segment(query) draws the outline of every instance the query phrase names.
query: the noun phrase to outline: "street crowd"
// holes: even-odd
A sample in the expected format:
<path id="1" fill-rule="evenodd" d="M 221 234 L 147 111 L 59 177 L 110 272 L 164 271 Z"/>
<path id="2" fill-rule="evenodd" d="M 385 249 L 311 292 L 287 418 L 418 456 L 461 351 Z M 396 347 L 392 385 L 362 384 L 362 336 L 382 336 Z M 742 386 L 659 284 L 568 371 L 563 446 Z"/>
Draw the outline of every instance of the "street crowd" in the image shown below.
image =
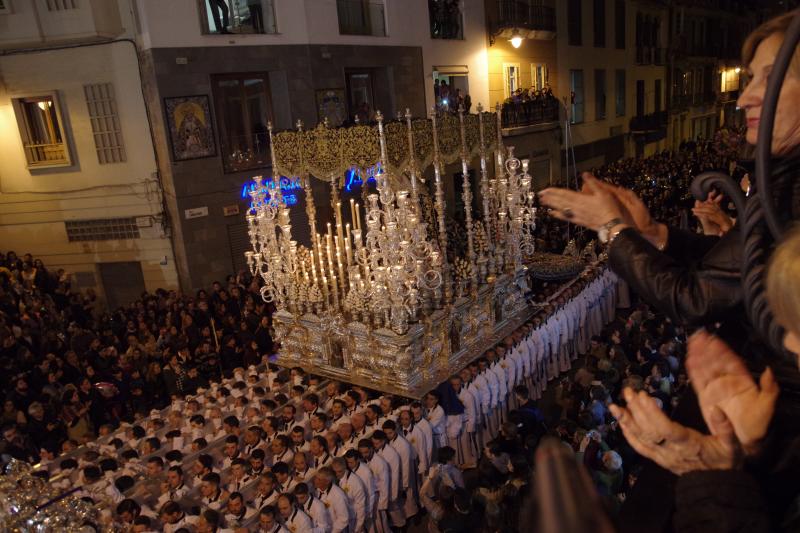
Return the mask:
<path id="1" fill-rule="evenodd" d="M 7 252 L 0 259 L 0 360 L 5 397 L 0 451 L 5 462 L 12 457 L 38 464 L 38 472 L 66 490 L 76 486 L 104 511 L 103 520 L 122 530 L 179 532 L 236 531 L 403 531 L 424 523 L 430 531 L 519 531 L 518 512 L 531 482 L 533 453 L 542 437 L 555 436 L 574 451 L 612 508 L 620 504 L 635 484 L 640 459 L 627 444 L 607 408 L 625 386 L 649 392 L 668 413 L 686 385 L 683 363 L 685 336 L 682 328 L 642 304 L 633 306 L 625 285 L 600 264 L 570 284 L 544 284 L 536 288 L 539 306 L 530 321 L 418 402 L 304 374 L 301 369 L 281 370 L 271 364 L 270 307 L 260 299 L 258 282 L 241 273 L 191 297 L 160 290 L 110 314 L 99 314 L 93 293 L 73 291 L 65 271 L 49 272 L 41 261 Z M 685 218 L 690 209 L 684 182 L 701 170 L 729 165 L 719 139 L 641 160 L 628 160 L 597 170 L 612 181 L 654 192 L 646 200 L 666 217 Z M 559 246 L 563 243 L 563 225 L 551 222 L 547 231 Z"/>

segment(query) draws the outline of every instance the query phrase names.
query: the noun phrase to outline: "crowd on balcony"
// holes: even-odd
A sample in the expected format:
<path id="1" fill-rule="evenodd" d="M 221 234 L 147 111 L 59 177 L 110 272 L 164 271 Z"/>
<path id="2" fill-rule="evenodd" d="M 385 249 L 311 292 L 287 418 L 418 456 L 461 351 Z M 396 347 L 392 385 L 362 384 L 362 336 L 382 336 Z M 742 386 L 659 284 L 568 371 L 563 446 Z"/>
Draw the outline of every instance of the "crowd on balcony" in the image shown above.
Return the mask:
<path id="1" fill-rule="evenodd" d="M 448 84 L 447 80 L 442 80 L 436 79 L 434 83 L 434 94 L 438 111 L 457 113 L 459 109 L 463 109 L 465 113 L 469 113 L 472 106 L 472 101 L 471 96 L 460 88 L 455 88 Z"/>
<path id="2" fill-rule="evenodd" d="M 459 39 L 463 37 L 461 6 L 460 0 L 428 0 L 431 38 L 444 39 Z"/>
<path id="3" fill-rule="evenodd" d="M 554 94 L 550 86 L 547 84 L 540 89 L 535 87 L 528 89 L 520 88 L 513 92 L 504 102 L 502 108 L 502 122 L 504 127 L 510 127 L 530 125 L 545 122 L 557 122 L 559 118 L 559 111 L 560 107 L 558 99 Z"/>

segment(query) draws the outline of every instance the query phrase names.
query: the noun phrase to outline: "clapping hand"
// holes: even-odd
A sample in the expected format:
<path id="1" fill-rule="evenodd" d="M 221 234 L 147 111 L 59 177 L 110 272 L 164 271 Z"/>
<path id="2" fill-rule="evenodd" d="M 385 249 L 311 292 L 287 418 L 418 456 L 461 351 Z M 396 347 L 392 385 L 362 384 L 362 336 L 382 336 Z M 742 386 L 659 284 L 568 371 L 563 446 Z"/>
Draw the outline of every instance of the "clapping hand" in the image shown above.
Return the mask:
<path id="1" fill-rule="evenodd" d="M 704 418 L 708 419 L 710 409 L 718 407 L 731 422 L 737 438 L 747 454 L 757 453 L 759 442 L 764 438 L 773 415 L 779 393 L 779 389 L 771 369 L 767 368 L 761 375 L 757 384 L 743 362 L 743 361 L 728 345 L 718 338 L 702 330 L 690 338 L 688 346 L 687 371 L 693 387 L 696 391 Z"/>
<path id="2" fill-rule="evenodd" d="M 556 218 L 570 222 L 596 231 L 600 229 L 611 220 L 618 219 L 623 223 L 634 225 L 632 217 L 629 212 L 608 187 L 604 186 L 602 182 L 587 172 L 583 176 L 584 185 L 580 192 L 559 188 L 548 188 L 539 193 L 541 202 L 552 209 L 551 214 Z"/>
<path id="3" fill-rule="evenodd" d="M 738 447 L 733 429 L 722 412 L 717 409 L 711 412 L 711 420 L 717 431 L 715 435 L 706 435 L 670 420 L 664 413 L 653 398 L 643 391 L 636 393 L 631 388 L 625 388 L 624 395 L 627 404 L 625 408 L 615 405 L 610 406 L 611 412 L 617 419 L 629 444 L 641 455 L 647 457 L 666 469 L 678 475 L 692 471 L 729 469 L 734 467 L 739 456 Z"/>
<path id="4" fill-rule="evenodd" d="M 629 389 L 624 390 L 627 407 L 612 405 L 611 412 L 617 418 L 628 441 L 639 453 L 653 460 L 663 467 L 679 475 L 693 470 L 728 469 L 737 466 L 742 455 L 752 455 L 758 452 L 760 442 L 765 436 L 774 411 L 779 390 L 771 370 L 767 369 L 756 384 L 743 362 L 723 341 L 705 332 L 699 332 L 689 340 L 689 354 L 686 365 L 689 377 L 697 395 L 702 413 L 711 434 L 705 435 L 669 420 L 653 399 L 645 392 L 635 393 Z"/>
<path id="5" fill-rule="evenodd" d="M 705 235 L 721 236 L 729 231 L 733 225 L 733 219 L 723 212 L 720 206 L 722 195 L 712 191 L 706 200 L 702 202 L 696 200 L 692 212 L 701 224 Z"/>

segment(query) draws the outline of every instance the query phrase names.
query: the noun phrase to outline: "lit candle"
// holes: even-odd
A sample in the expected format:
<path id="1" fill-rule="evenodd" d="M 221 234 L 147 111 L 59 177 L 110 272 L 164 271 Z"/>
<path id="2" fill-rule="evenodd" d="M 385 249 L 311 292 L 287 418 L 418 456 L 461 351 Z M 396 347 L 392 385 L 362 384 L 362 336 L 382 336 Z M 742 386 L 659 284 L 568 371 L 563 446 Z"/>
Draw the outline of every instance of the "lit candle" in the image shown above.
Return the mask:
<path id="1" fill-rule="evenodd" d="M 349 268 L 352 264 L 352 247 L 351 236 L 350 238 L 351 233 L 350 224 L 346 224 L 345 241 L 345 248 L 347 264 Z"/>
<path id="2" fill-rule="evenodd" d="M 330 306 L 329 298 L 328 283 L 327 278 L 323 273 L 321 277 L 322 278 L 323 300 L 326 308 Z"/>
<path id="3" fill-rule="evenodd" d="M 333 305 L 338 308 L 339 304 L 337 285 L 337 279 L 335 275 L 336 274 L 332 275 L 332 279 L 331 283 L 333 288 Z"/>
<path id="4" fill-rule="evenodd" d="M 314 287 L 317 285 L 316 264 L 316 248 L 312 242 L 311 255 L 311 270 Z"/>
<path id="5" fill-rule="evenodd" d="M 350 201 L 351 219 L 353 227 L 356 228 L 356 213 L 354 199 L 351 198 Z"/>
<path id="6" fill-rule="evenodd" d="M 343 269 L 341 248 L 343 245 L 340 241 L 339 236 L 334 236 L 335 246 L 336 261 L 338 266 L 339 277 L 339 281 L 341 284 L 341 289 L 344 293 L 345 285 L 345 278 Z"/>
<path id="7" fill-rule="evenodd" d="M 355 206 L 356 221 L 355 224 L 356 229 L 361 230 L 362 228 L 360 213 L 360 207 L 358 203 L 356 203 Z"/>
<path id="8" fill-rule="evenodd" d="M 327 225 L 328 229 L 328 233 L 326 235 L 326 247 L 328 264 L 328 268 L 329 276 L 333 279 L 335 272 L 333 267 L 332 254 L 332 230 L 331 225 L 329 222 Z"/>
<path id="9" fill-rule="evenodd" d="M 343 223 L 341 208 L 341 201 L 336 201 L 336 215 L 335 224 L 336 234 L 338 237 L 338 243 L 336 247 L 337 257 L 341 251 L 341 247 L 344 247 Z M 340 282 L 344 283 L 344 277 L 340 275 Z M 342 289 L 344 286 L 342 284 Z"/>

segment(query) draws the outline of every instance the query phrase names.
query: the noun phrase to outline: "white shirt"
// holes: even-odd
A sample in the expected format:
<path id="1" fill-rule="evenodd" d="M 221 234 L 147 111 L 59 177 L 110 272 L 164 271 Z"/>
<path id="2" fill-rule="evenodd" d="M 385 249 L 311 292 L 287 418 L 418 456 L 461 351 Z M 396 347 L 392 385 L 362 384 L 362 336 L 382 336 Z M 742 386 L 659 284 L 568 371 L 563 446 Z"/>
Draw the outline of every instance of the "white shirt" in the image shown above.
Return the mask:
<path id="1" fill-rule="evenodd" d="M 431 426 L 433 434 L 437 437 L 446 434 L 446 416 L 443 408 L 438 404 L 433 410 L 429 411 L 426 417 Z"/>
<path id="2" fill-rule="evenodd" d="M 478 373 L 473 378 L 471 384 L 477 391 L 482 414 L 487 416 L 490 411 L 492 395 L 487 377 L 483 373 Z"/>
<path id="3" fill-rule="evenodd" d="M 182 528 L 186 528 L 191 529 L 193 525 L 197 522 L 198 517 L 184 514 L 183 517 L 173 524 L 163 524 L 163 533 L 173 533 L 178 530 Z"/>
<path id="4" fill-rule="evenodd" d="M 168 501 L 178 501 L 188 494 L 189 488 L 182 482 L 181 485 L 174 489 L 170 489 L 162 494 L 158 499 L 158 504 L 159 508 Z"/>
<path id="5" fill-rule="evenodd" d="M 507 388 L 508 382 L 508 375 L 504 366 L 498 361 L 496 359 L 489 369 L 490 373 L 494 373 L 498 384 L 498 402 L 500 403 L 505 402 L 508 390 Z"/>
<path id="6" fill-rule="evenodd" d="M 341 533 L 349 528 L 353 511 L 347 496 L 341 488 L 333 483 L 326 491 L 320 491 L 319 499 L 326 507 L 329 510 L 332 522 L 332 526 L 331 533 Z"/>
<path id="7" fill-rule="evenodd" d="M 393 486 L 391 476 L 391 469 L 387 461 L 376 452 L 367 464 L 372 474 L 378 495 L 377 504 L 377 510 L 387 510 L 390 501 L 393 501 Z"/>
<path id="8" fill-rule="evenodd" d="M 246 456 L 250 456 L 255 449 L 265 449 L 265 443 L 263 440 L 259 439 L 255 444 L 245 446 L 245 450 L 244 452 Z"/>
<path id="9" fill-rule="evenodd" d="M 479 374 L 481 376 L 487 381 L 489 390 L 491 394 L 490 403 L 490 410 L 493 410 L 497 405 L 500 400 L 500 385 L 497 374 L 496 374 L 490 369 L 488 368 Z"/>
<path id="10" fill-rule="evenodd" d="M 396 501 L 399 497 L 402 484 L 402 470 L 400 457 L 395 449 L 388 444 L 383 446 L 380 450 L 377 450 L 377 454 L 381 456 L 389 466 L 390 473 L 391 489 L 389 496 L 389 502 Z"/>
<path id="11" fill-rule="evenodd" d="M 292 465 L 294 454 L 291 450 L 287 449 L 279 455 L 273 455 L 273 465 L 278 462 L 283 462 L 288 465 Z"/>
<path id="12" fill-rule="evenodd" d="M 232 529 L 243 527 L 246 522 L 256 514 L 256 510 L 248 506 L 244 506 L 242 511 L 238 516 L 231 513 L 225 513 L 224 520 L 225 527 Z"/>
<path id="13" fill-rule="evenodd" d="M 367 490 L 363 482 L 358 475 L 348 470 L 339 481 L 339 486 L 345 493 L 350 503 L 350 507 L 353 511 L 350 522 L 350 531 L 356 532 L 360 532 L 364 530 L 365 519 L 368 511 L 368 501 Z"/>
<path id="14" fill-rule="evenodd" d="M 303 506 L 303 510 L 312 520 L 314 531 L 316 533 L 330 533 L 332 525 L 331 515 L 324 503 L 314 496 L 309 495 L 309 499 Z"/>
<path id="15" fill-rule="evenodd" d="M 222 507 L 222 492 L 220 489 L 215 496 L 210 497 L 202 497 L 201 502 L 202 506 L 219 512 Z"/>
<path id="16" fill-rule="evenodd" d="M 330 431 L 338 431 L 339 426 L 344 423 L 350 423 L 350 418 L 344 415 L 342 415 L 337 418 L 332 418 L 330 425 Z"/>
<path id="17" fill-rule="evenodd" d="M 367 498 L 367 510 L 369 515 L 374 508 L 378 498 L 378 491 L 374 474 L 368 465 L 362 461 L 359 460 L 358 467 L 354 472 L 361 480 L 365 487 Z"/>
<path id="18" fill-rule="evenodd" d="M 237 480 L 232 479 L 230 483 L 227 484 L 226 490 L 230 493 L 237 492 L 241 492 L 244 487 L 248 484 L 247 476 L 245 474 L 241 479 Z"/>
<path id="19" fill-rule="evenodd" d="M 352 434 L 350 438 L 343 442 L 340 446 L 342 455 L 348 451 L 352 449 L 358 450 L 358 439 L 356 435 Z"/>
<path id="20" fill-rule="evenodd" d="M 412 424 L 409 428 L 400 427 L 399 430 L 405 439 L 411 444 L 415 451 L 419 463 L 418 468 L 419 473 L 423 475 L 427 472 L 431 459 L 427 454 L 428 447 L 424 430 L 416 424 Z"/>
<path id="21" fill-rule="evenodd" d="M 464 407 L 464 428 L 467 433 L 474 433 L 478 414 L 477 411 L 477 400 L 468 386 L 462 385 L 461 389 L 458 394 L 458 396 Z"/>
<path id="22" fill-rule="evenodd" d="M 307 514 L 298 508 L 296 506 L 291 515 L 287 518 L 285 522 L 287 529 L 293 533 L 313 533 L 314 531 L 313 521 Z"/>
<path id="23" fill-rule="evenodd" d="M 433 446 L 434 442 L 433 435 L 433 430 L 431 425 L 428 420 L 423 417 L 418 420 L 414 421 L 415 426 L 419 427 L 425 435 L 426 441 L 426 455 L 429 459 L 429 463 L 432 459 Z"/>
<path id="24" fill-rule="evenodd" d="M 252 502 L 255 508 L 259 510 L 268 505 L 272 505 L 276 503 L 281 493 L 277 490 L 273 489 L 270 493 L 266 494 L 257 494 Z"/>

